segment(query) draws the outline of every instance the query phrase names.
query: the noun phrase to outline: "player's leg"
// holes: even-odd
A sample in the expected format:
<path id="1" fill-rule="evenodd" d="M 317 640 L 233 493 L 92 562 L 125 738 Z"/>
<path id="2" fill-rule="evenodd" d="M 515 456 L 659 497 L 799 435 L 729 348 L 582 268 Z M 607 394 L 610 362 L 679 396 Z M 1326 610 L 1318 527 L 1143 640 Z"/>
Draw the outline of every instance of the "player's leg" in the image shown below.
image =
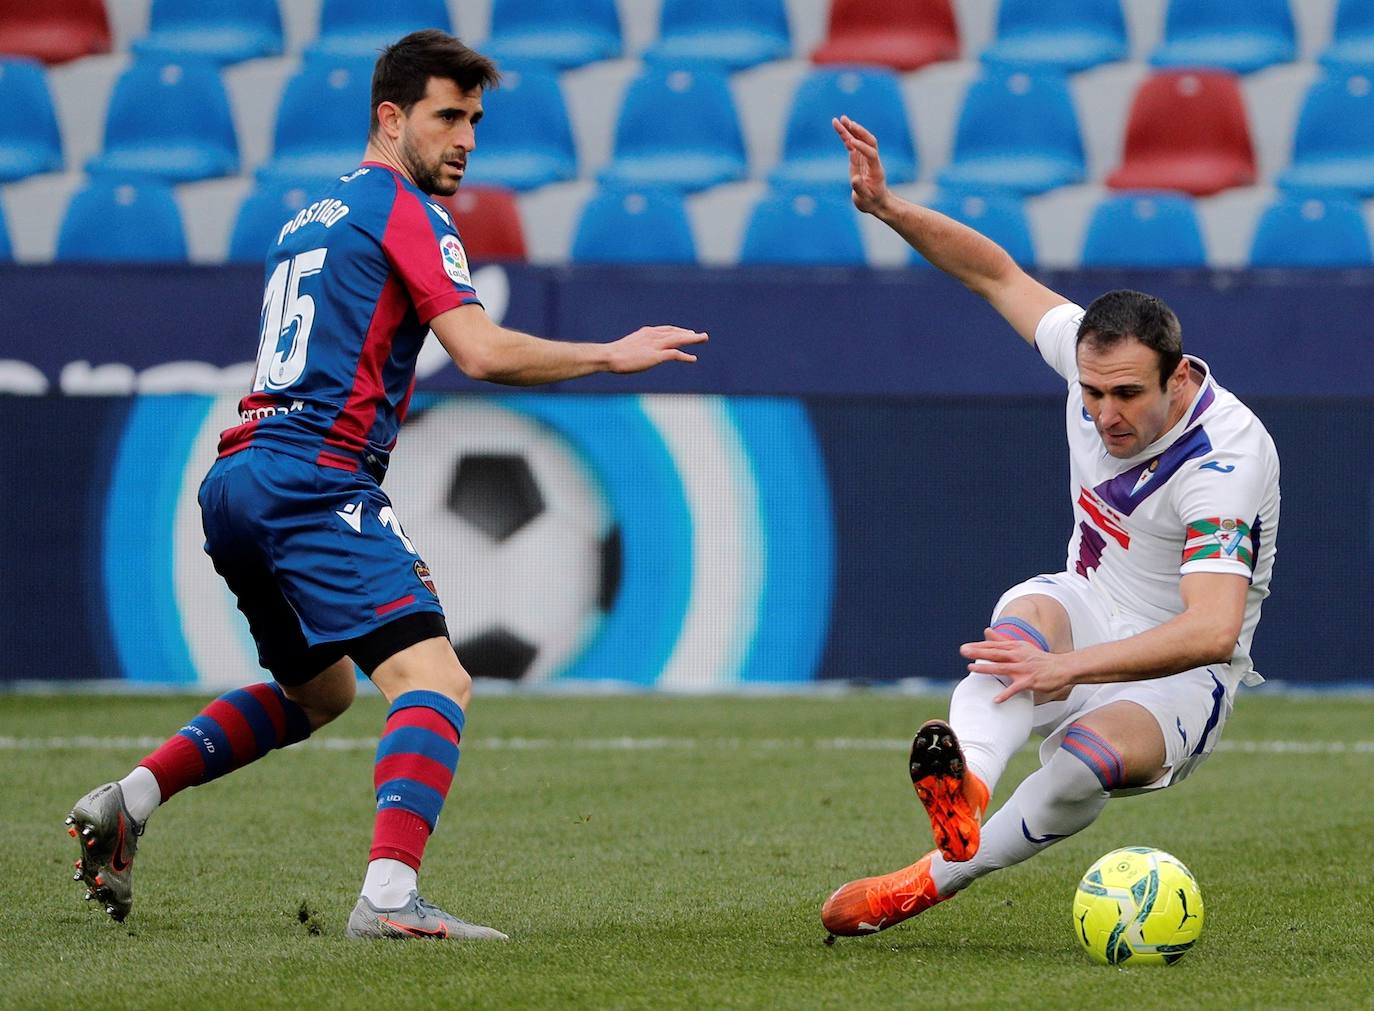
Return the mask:
<path id="1" fill-rule="evenodd" d="M 347 935 L 357 939 L 429 937 L 459 939 L 506 939 L 500 931 L 463 921 L 426 902 L 419 894 L 418 876 L 427 843 L 436 826 L 459 762 L 459 751 L 472 681 L 457 659 L 438 614 L 413 615 L 411 631 L 385 629 L 356 643 L 354 655 L 389 702 L 386 722 L 378 748 L 374 776 L 377 804 L 373 840 L 361 894 L 348 922 Z M 423 633 L 425 623 L 436 619 L 441 635 L 410 641 Z"/>
<path id="2" fill-rule="evenodd" d="M 1022 694 L 999 704 L 993 700 L 1006 686 L 1006 680 L 995 675 L 969 674 L 956 687 L 951 700 L 949 721 L 930 720 L 914 736 L 908 768 L 917 794 L 928 815 L 937 848 L 946 860 L 959 861 L 970 859 L 980 846 L 980 824 L 992 794 L 1011 756 L 1028 740 L 1034 720 L 1033 707 L 1038 700 Z M 999 602 L 988 635 L 1001 638 L 1018 639 L 1057 653 L 1075 648 L 1070 617 L 1063 603 L 1043 593 L 1016 594 L 1013 590 Z"/>

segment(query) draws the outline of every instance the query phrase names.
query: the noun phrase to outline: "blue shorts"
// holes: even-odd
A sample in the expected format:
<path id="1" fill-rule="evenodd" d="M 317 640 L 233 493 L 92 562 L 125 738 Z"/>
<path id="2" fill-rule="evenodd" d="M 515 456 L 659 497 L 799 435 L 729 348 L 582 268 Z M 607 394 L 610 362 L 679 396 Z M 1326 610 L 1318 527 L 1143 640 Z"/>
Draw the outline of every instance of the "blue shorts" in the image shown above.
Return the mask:
<path id="1" fill-rule="evenodd" d="M 428 570 L 402 530 L 387 496 L 370 476 L 322 466 L 262 447 L 252 447 L 216 461 L 198 490 L 207 551 L 248 620 L 264 667 L 286 685 L 307 680 L 346 654 L 370 671 L 355 653 L 375 652 L 377 630 L 390 627 L 414 629 L 397 644 L 395 636 L 383 637 L 395 650 L 435 634 L 444 634 L 443 612 Z"/>

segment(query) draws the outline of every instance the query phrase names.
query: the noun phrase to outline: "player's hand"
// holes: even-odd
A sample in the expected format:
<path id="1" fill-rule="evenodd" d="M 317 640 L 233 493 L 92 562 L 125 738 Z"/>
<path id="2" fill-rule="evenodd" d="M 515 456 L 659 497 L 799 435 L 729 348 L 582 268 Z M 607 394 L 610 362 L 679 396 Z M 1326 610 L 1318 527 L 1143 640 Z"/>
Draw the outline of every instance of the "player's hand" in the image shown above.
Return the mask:
<path id="1" fill-rule="evenodd" d="M 865 213 L 876 214 L 888 197 L 885 172 L 879 156 L 877 138 L 863 126 L 846 116 L 832 120 L 832 125 L 844 143 L 848 152 L 852 200 L 857 209 Z"/>
<path id="2" fill-rule="evenodd" d="M 621 374 L 641 372 L 668 361 L 696 362 L 697 357 L 681 348 L 707 342 L 708 334 L 670 325 L 654 325 L 643 327 L 608 345 L 609 371 Z"/>
<path id="3" fill-rule="evenodd" d="M 994 675 L 1008 681 L 1007 687 L 995 698 L 994 702 L 1001 703 L 1024 691 L 1053 694 L 1074 683 L 1065 661 L 1067 654 L 1048 652 L 1021 640 L 1001 638 L 990 628 L 985 630 L 983 641 L 963 644 L 960 648 L 961 655 L 971 661 L 968 665 L 969 672 Z"/>

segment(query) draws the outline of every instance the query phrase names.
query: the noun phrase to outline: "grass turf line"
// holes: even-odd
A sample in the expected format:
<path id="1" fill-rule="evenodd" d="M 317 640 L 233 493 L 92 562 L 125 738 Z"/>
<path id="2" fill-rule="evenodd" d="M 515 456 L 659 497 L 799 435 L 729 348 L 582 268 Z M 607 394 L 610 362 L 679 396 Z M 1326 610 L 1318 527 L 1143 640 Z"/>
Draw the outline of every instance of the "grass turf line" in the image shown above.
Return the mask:
<path id="1" fill-rule="evenodd" d="M 352 944 L 340 936 L 362 872 L 371 826 L 371 756 L 364 751 L 285 751 L 178 799 L 153 817 L 137 858 L 135 913 L 120 926 L 83 901 L 69 871 L 76 850 L 60 824 L 72 801 L 89 787 L 122 774 L 141 751 L 6 751 L 4 805 L 10 844 L 0 849 L 0 951 L 6 1007 L 259 1007 L 425 1005 L 475 1007 L 846 1007 L 914 1002 L 954 1007 L 1207 1006 L 1220 1007 L 1367 1006 L 1374 933 L 1365 905 L 1374 848 L 1374 753 L 1217 753 L 1188 782 L 1159 796 L 1115 800 L 1092 827 L 1027 863 L 984 879 L 950 903 L 875 937 L 822 945 L 819 904 L 843 880 L 900 866 L 929 848 L 929 832 L 906 777 L 904 751 L 807 747 L 836 737 L 900 741 L 945 701 L 863 694 L 836 698 L 502 697 L 476 700 L 455 788 L 426 858 L 425 895 L 456 914 L 509 931 L 510 945 Z M 1201 941 L 1178 965 L 1161 970 L 1094 967 L 1076 947 L 1069 910 L 1076 878 L 1103 851 L 1133 843 L 1161 846 L 1185 861 L 1199 878 L 1208 915 Z M 0 697 L 0 737 L 164 735 L 199 708 L 194 698 Z M 1374 702 L 1361 698 L 1244 696 L 1224 733 L 1227 741 L 1370 740 Z M 700 738 L 701 747 L 630 751 L 578 749 L 577 740 L 618 737 Z M 346 739 L 376 735 L 384 716 L 380 701 L 368 698 L 322 734 Z M 482 749 L 482 737 L 566 740 L 568 748 Z M 995 804 L 1033 767 L 1029 749 L 1016 757 Z M 749 745 L 781 739 L 800 743 L 783 749 Z"/>

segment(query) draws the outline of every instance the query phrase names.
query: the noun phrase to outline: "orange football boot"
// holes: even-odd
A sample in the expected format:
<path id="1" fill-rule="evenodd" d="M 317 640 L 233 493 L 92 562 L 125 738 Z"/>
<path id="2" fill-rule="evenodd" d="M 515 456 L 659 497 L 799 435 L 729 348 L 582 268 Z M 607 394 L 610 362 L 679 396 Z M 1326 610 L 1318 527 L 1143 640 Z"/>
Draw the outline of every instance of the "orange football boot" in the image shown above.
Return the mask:
<path id="1" fill-rule="evenodd" d="M 844 885 L 831 895 L 821 910 L 822 923 L 832 936 L 854 936 L 874 933 L 906 920 L 951 897 L 939 895 L 930 872 L 932 851 L 910 866 L 888 874 L 855 880 Z"/>
<path id="2" fill-rule="evenodd" d="M 936 846 L 947 861 L 966 862 L 975 855 L 979 847 L 981 818 L 989 802 L 989 792 L 981 778 L 967 769 L 957 738 L 949 724 L 942 720 L 930 720 L 921 726 L 914 738 L 910 754 L 909 769 L 914 788 L 929 817 Z"/>

